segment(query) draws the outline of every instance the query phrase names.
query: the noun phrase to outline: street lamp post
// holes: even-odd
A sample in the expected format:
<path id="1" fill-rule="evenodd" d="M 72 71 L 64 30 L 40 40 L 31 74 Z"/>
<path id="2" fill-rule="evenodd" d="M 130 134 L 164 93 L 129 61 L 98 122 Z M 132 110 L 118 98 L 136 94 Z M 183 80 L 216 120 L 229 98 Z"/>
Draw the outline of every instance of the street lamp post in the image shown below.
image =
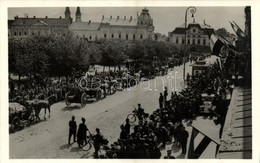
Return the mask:
<path id="1" fill-rule="evenodd" d="M 185 39 L 184 37 L 185 44 L 184 49 L 183 64 L 184 62 L 183 69 L 183 79 L 185 83 L 185 66 L 186 58 L 185 60 L 186 55 L 187 41 L 187 37 L 186 39 L 187 35 L 186 37 L 187 33 L 187 14 L 189 10 L 192 15 L 193 18 L 194 16 L 195 11 L 196 13 L 196 8 L 192 6 L 191 6 L 187 8 L 185 14 Z"/>

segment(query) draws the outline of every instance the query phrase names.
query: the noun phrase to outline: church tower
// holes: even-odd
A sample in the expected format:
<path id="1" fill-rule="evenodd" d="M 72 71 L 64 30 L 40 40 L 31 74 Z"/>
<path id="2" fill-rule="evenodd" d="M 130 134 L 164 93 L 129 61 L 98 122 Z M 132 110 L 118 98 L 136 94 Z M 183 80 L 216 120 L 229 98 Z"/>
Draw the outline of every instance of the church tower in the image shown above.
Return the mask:
<path id="1" fill-rule="evenodd" d="M 138 16 L 138 25 L 146 25 L 153 26 L 153 21 L 149 13 L 149 10 L 147 8 L 143 8 L 145 9 L 142 9 L 142 12 L 140 16 Z"/>
<path id="2" fill-rule="evenodd" d="M 71 13 L 69 7 L 66 7 L 65 14 L 65 19 L 67 19 L 71 18 Z"/>
<path id="3" fill-rule="evenodd" d="M 80 7 L 77 7 L 76 14 L 76 22 L 81 22 L 81 16 Z"/>

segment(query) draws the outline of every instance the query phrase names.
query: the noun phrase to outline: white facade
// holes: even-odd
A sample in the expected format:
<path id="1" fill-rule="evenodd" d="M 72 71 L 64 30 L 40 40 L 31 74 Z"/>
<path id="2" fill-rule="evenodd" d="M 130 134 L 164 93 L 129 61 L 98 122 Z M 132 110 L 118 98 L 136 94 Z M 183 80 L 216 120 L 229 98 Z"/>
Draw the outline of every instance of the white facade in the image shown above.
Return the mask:
<path id="1" fill-rule="evenodd" d="M 209 38 L 209 33 L 211 33 L 213 29 L 204 27 L 196 23 L 190 23 L 192 24 L 188 24 L 186 34 L 186 44 L 189 45 L 194 45 L 209 46 L 210 41 Z M 185 28 L 183 27 L 176 27 L 174 31 L 170 32 L 169 33 L 170 42 L 171 42 L 176 45 L 185 45 Z"/>

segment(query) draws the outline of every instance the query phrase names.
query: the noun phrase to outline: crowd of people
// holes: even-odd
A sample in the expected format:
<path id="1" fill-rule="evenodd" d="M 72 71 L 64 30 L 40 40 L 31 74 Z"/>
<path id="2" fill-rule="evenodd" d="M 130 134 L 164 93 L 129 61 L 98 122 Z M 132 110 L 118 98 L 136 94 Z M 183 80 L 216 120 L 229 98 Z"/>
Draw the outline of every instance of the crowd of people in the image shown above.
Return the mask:
<path id="1" fill-rule="evenodd" d="M 222 128 L 223 127 L 228 105 L 231 97 L 227 97 L 232 94 L 232 90 L 234 86 L 234 82 L 231 77 L 227 78 L 221 74 L 222 70 L 215 63 L 209 70 L 197 77 L 188 76 L 187 81 L 187 87 L 178 93 L 173 91 L 168 98 L 169 93 L 166 86 L 163 93 L 160 93 L 159 100 L 159 108 L 155 110 L 152 114 L 145 116 L 147 114 L 139 103 L 137 111 L 139 115 L 138 117 L 139 123 L 133 127 L 132 131 L 129 123 L 129 119 L 126 119 L 125 124 L 120 125 L 121 132 L 118 140 L 110 145 L 105 147 L 106 154 L 104 155 L 96 156 L 99 158 L 161 158 L 161 149 L 165 147 L 167 143 L 173 143 L 182 147 L 182 154 L 186 154 L 187 150 L 186 149 L 189 134 L 186 130 L 182 120 L 186 120 L 191 125 L 192 120 L 198 116 L 208 116 L 213 119 L 216 125 L 220 123 Z M 209 112 L 205 113 L 202 108 L 204 104 L 202 95 L 203 93 L 207 95 L 214 95 L 211 102 L 211 107 L 209 108 Z M 175 158 L 171 154 L 171 150 L 169 149 L 166 156 L 162 158 Z M 220 131 L 220 137 L 221 135 L 221 129 Z"/>

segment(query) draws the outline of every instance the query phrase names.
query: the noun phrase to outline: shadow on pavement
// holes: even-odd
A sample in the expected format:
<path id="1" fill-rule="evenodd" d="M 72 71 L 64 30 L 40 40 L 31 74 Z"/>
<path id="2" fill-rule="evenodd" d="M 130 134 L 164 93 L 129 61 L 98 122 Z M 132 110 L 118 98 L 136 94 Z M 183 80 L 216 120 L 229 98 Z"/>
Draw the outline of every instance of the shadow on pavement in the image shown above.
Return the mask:
<path id="1" fill-rule="evenodd" d="M 90 158 L 90 152 L 89 151 L 85 153 L 79 158 Z"/>
<path id="2" fill-rule="evenodd" d="M 72 147 L 70 151 L 71 152 L 77 152 L 82 151 L 82 149 L 78 147 Z"/>
<path id="3" fill-rule="evenodd" d="M 181 146 L 176 146 L 178 145 L 173 144 L 171 148 L 173 153 L 177 153 L 181 150 Z"/>
<path id="4" fill-rule="evenodd" d="M 70 144 L 66 144 L 64 145 L 63 145 L 59 148 L 62 149 L 67 149 L 72 146 L 72 144 L 68 145 Z"/>
<path id="5" fill-rule="evenodd" d="M 62 111 L 71 111 L 79 109 L 81 109 L 81 106 L 77 105 L 73 105 L 75 106 L 68 106 L 62 109 Z"/>
<path id="6" fill-rule="evenodd" d="M 185 155 L 183 154 L 179 154 L 181 155 L 176 156 L 176 159 L 185 159 Z"/>

